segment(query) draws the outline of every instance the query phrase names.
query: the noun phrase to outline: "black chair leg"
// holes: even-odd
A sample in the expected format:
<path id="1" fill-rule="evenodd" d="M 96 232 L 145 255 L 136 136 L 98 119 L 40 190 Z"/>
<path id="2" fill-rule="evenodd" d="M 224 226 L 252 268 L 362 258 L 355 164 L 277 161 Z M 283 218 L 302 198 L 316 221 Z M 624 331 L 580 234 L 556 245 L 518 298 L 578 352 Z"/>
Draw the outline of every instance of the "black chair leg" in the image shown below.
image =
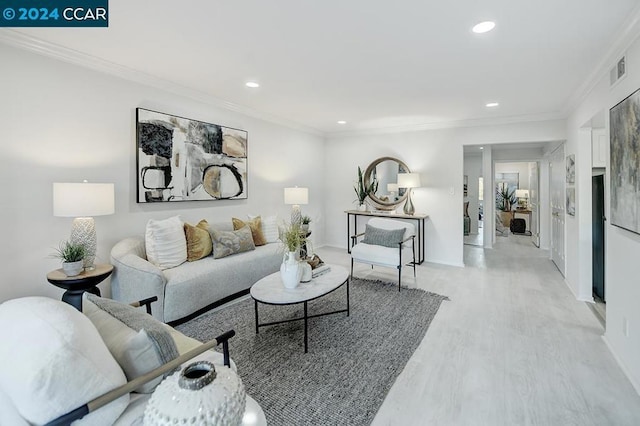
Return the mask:
<path id="1" fill-rule="evenodd" d="M 398 290 L 400 293 L 401 289 L 401 266 L 399 266 L 398 269 L 399 273 L 398 286 Z"/>
<path id="2" fill-rule="evenodd" d="M 353 279 L 353 270 L 354 262 L 352 257 L 351 259 L 351 265 L 350 274 L 350 278 Z"/>

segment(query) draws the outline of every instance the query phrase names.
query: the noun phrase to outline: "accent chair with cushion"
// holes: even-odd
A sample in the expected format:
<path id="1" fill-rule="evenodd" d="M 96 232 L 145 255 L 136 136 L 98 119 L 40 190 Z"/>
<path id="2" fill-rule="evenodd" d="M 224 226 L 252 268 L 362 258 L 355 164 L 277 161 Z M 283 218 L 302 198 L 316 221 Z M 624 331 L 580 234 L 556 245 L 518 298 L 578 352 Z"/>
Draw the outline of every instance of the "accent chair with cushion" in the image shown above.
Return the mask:
<path id="1" fill-rule="evenodd" d="M 0 304 L 0 358 L 3 362 L 0 366 L 0 425 L 26 426 L 33 424 L 111 426 L 140 425 L 147 402 L 162 379 L 178 368 L 194 361 L 209 361 L 220 366 L 224 364 L 235 369 L 235 364 L 230 360 L 227 340 L 235 334 L 232 330 L 205 344 L 182 334 L 139 309 L 97 296 L 85 294 L 82 313 L 64 302 L 44 297 L 28 297 L 10 300 Z M 264 414 L 257 403 L 247 395 L 246 410 L 259 420 L 257 424 L 264 424 Z M 220 342 L 223 346 L 223 354 L 210 350 Z M 143 302 L 150 303 L 154 298 Z"/>
<path id="2" fill-rule="evenodd" d="M 372 218 L 366 225 L 365 233 L 350 236 L 352 240 L 351 257 L 351 277 L 353 277 L 354 262 L 386 267 L 397 268 L 398 272 L 398 286 L 399 292 L 401 287 L 402 265 L 413 265 L 414 278 L 416 274 L 415 265 L 415 226 L 411 223 L 383 218 Z"/>

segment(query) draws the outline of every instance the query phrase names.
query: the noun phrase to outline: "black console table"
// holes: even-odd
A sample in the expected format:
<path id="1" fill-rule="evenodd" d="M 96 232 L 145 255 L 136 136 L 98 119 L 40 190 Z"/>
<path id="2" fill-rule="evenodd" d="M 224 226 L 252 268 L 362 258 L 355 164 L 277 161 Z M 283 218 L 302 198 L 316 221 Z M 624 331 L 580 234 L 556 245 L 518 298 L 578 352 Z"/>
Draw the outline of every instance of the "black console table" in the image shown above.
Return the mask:
<path id="1" fill-rule="evenodd" d="M 348 252 L 351 253 L 351 247 L 350 236 L 353 235 L 358 234 L 357 219 L 358 216 L 381 217 L 405 220 L 413 220 L 417 222 L 417 243 L 418 249 L 417 264 L 423 264 L 425 257 L 425 221 L 429 216 L 425 214 L 417 214 L 411 215 L 370 211 L 348 210 L 344 212 L 347 214 L 347 244 Z M 351 225 L 353 221 L 353 234 L 351 231 Z"/>

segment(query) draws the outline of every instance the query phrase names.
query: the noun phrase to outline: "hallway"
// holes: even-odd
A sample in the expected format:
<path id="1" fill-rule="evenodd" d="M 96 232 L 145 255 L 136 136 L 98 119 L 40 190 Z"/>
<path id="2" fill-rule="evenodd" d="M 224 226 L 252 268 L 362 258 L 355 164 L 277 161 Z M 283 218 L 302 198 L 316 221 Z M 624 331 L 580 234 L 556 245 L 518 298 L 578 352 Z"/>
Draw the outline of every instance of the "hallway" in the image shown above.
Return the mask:
<path id="1" fill-rule="evenodd" d="M 417 286 L 447 296 L 452 300 L 444 302 L 421 344 L 392 388 L 374 420 L 375 425 L 640 425 L 640 398 L 617 364 L 602 339 L 603 328 L 588 307 L 574 298 L 547 253 L 532 246 L 530 237 L 511 235 L 498 239 L 493 250 L 464 245 L 465 269 L 425 263 L 418 268 Z M 343 251 L 325 248 L 319 251 L 325 261 L 347 264 L 350 257 Z M 393 279 L 393 269 L 357 270 L 358 277 Z"/>

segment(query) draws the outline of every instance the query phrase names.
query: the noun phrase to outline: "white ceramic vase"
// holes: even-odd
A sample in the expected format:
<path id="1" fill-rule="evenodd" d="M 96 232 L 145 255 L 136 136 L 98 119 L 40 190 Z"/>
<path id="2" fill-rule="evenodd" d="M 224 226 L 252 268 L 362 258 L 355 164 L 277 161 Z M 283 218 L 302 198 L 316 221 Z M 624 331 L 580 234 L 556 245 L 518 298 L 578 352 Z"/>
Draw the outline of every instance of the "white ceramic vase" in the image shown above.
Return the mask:
<path id="1" fill-rule="evenodd" d="M 363 204 L 359 204 L 358 209 L 358 211 L 367 211 L 367 207 L 366 203 L 361 203 Z"/>
<path id="2" fill-rule="evenodd" d="M 300 262 L 296 258 L 296 252 L 288 252 L 285 256 L 280 268 L 280 272 L 282 281 L 285 288 L 292 289 L 296 288 L 300 282 L 302 276 L 303 270 L 300 265 Z"/>
<path id="3" fill-rule="evenodd" d="M 71 277 L 79 275 L 82 271 L 84 267 L 83 264 L 83 260 L 79 260 L 81 261 L 71 262 L 63 262 L 62 265 L 63 272 L 69 277 Z"/>

